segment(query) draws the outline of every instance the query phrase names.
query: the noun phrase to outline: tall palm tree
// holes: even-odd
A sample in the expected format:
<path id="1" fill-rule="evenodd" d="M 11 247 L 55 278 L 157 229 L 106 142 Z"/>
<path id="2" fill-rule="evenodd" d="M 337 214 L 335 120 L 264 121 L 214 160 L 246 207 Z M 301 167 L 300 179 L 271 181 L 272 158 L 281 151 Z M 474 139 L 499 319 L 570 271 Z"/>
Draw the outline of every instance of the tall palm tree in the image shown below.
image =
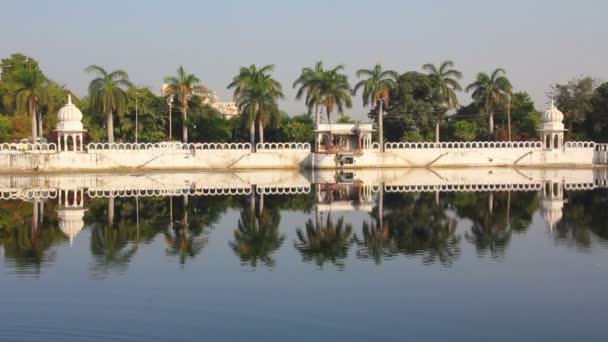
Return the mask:
<path id="1" fill-rule="evenodd" d="M 431 78 L 438 88 L 442 99 L 445 103 L 447 111 L 453 110 L 458 104 L 458 99 L 454 91 L 462 91 L 462 88 L 458 81 L 462 79 L 462 74 L 460 71 L 453 69 L 454 65 L 453 61 L 448 60 L 443 62 L 437 67 L 430 63 L 423 65 L 423 70 L 428 72 L 430 78 Z M 441 116 L 437 120 L 435 128 L 435 141 L 440 142 L 440 130 Z"/>
<path id="2" fill-rule="evenodd" d="M 314 68 L 303 68 L 300 76 L 293 82 L 293 88 L 299 87 L 296 96 L 296 100 L 300 100 L 304 94 L 306 94 L 305 103 L 307 105 L 309 114 L 311 113 L 314 107 L 315 115 L 315 124 L 320 123 L 319 112 L 319 108 L 322 104 L 322 97 L 320 91 L 320 82 L 325 71 L 323 67 L 323 61 L 316 61 Z"/>
<path id="3" fill-rule="evenodd" d="M 194 75 L 187 73 L 180 64 L 175 76 L 165 77 L 164 81 L 167 85 L 165 95 L 172 95 L 176 98 L 180 105 L 180 109 L 182 114 L 182 141 L 186 144 L 188 141 L 188 133 L 186 124 L 188 105 L 193 96 L 198 94 L 205 95 L 210 92 L 207 88 L 200 84 L 200 79 Z"/>
<path id="4" fill-rule="evenodd" d="M 494 114 L 495 106 L 503 100 L 511 90 L 512 88 L 510 81 L 505 76 L 505 70 L 501 68 L 497 68 L 489 75 L 485 73 L 481 72 L 477 74 L 476 81 L 466 87 L 467 92 L 472 91 L 472 96 L 475 101 L 483 105 L 489 120 L 489 130 L 490 134 L 494 134 Z"/>
<path id="5" fill-rule="evenodd" d="M 346 75 L 342 73 L 344 67 L 343 65 L 339 65 L 334 68 L 326 71 L 322 73 L 320 83 L 319 92 L 322 105 L 325 106 L 328 122 L 331 122 L 331 115 L 336 108 L 339 114 L 343 114 L 345 108 L 351 108 L 352 106 L 351 93 L 352 91 Z"/>
<path id="6" fill-rule="evenodd" d="M 28 112 L 31 120 L 32 142 L 36 144 L 38 135 L 37 114 L 41 93 L 41 89 L 46 80 L 46 78 L 40 70 L 36 68 L 25 68 L 18 71 L 15 75 L 15 80 L 18 85 L 18 87 L 15 92 L 17 103 L 27 103 Z"/>
<path id="7" fill-rule="evenodd" d="M 107 115 L 107 128 L 108 142 L 114 143 L 114 136 L 113 113 L 115 112 L 120 115 L 126 111 L 128 103 L 128 97 L 125 89 L 132 86 L 127 73 L 121 69 L 109 72 L 99 65 L 91 65 L 84 70 L 88 73 L 94 73 L 98 76 L 89 83 L 89 94 L 91 103 L 91 107 L 95 110 L 99 110 Z"/>
<path id="8" fill-rule="evenodd" d="M 357 83 L 353 91 L 353 96 L 361 87 L 363 90 L 362 98 L 364 107 L 370 104 L 373 106 L 379 105 L 378 119 L 379 133 L 379 142 L 381 150 L 383 149 L 383 106 L 384 102 L 388 103 L 390 92 L 397 87 L 396 81 L 398 77 L 397 72 L 390 70 L 383 70 L 381 64 L 376 64 L 373 69 L 361 69 L 356 72 L 357 78 L 366 77 Z"/>
<path id="9" fill-rule="evenodd" d="M 250 129 L 250 139 L 253 150 L 255 141 L 255 125 L 256 121 L 258 125 L 260 143 L 264 143 L 264 126 L 271 122 L 276 122 L 279 117 L 279 111 L 277 101 L 284 97 L 281 85 L 278 81 L 271 77 L 270 73 L 274 70 L 274 65 L 268 65 L 258 68 L 255 64 L 248 67 L 241 67 L 238 75 L 235 76 L 227 88 L 230 89 L 234 88 L 233 96 L 238 107 L 243 116 L 243 119 Z"/>

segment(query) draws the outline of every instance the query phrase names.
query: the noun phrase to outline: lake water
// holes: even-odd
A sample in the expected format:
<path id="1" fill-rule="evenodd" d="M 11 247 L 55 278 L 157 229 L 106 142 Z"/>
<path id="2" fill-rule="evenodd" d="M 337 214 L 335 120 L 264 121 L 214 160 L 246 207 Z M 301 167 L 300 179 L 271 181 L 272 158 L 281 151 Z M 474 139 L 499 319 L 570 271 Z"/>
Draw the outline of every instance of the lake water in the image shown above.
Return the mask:
<path id="1" fill-rule="evenodd" d="M 309 341 L 314 340 L 353 341 L 443 341 L 460 340 L 605 341 L 605 315 L 608 310 L 608 193 L 605 170 L 452 169 L 448 170 L 402 170 L 307 174 L 296 172 L 204 173 L 161 173 L 157 174 L 0 176 L 0 308 L 0 341 Z"/>

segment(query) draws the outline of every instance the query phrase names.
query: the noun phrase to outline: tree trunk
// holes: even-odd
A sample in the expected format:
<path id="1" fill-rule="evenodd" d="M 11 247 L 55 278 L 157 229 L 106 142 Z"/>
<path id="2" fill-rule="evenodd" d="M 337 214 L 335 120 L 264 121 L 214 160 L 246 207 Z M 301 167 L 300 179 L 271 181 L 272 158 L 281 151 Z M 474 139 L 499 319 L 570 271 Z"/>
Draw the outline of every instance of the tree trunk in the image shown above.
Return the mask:
<path id="1" fill-rule="evenodd" d="M 510 99 L 507 103 L 507 107 L 508 125 L 508 135 L 509 141 L 512 141 L 511 126 L 511 117 L 510 108 L 511 104 L 510 103 Z"/>
<path id="2" fill-rule="evenodd" d="M 315 104 L 315 125 L 318 125 L 320 122 L 320 120 L 318 108 L 318 104 Z"/>
<path id="3" fill-rule="evenodd" d="M 113 119 L 113 115 L 112 110 L 109 110 L 107 114 L 107 130 L 108 142 L 110 143 L 114 143 L 114 136 Z"/>
<path id="4" fill-rule="evenodd" d="M 489 113 L 489 131 L 492 136 L 494 132 L 494 114 L 493 110 L 490 110 Z"/>
<path id="5" fill-rule="evenodd" d="M 329 106 L 326 107 L 326 108 L 328 120 L 328 123 L 330 127 L 328 139 L 329 139 L 328 144 L 330 152 L 331 151 L 333 151 L 335 147 L 333 143 L 333 135 L 331 129 L 331 113 L 329 109 Z"/>
<path id="6" fill-rule="evenodd" d="M 264 131 L 263 122 L 260 120 L 258 120 L 258 126 L 259 142 L 263 144 L 264 142 Z"/>
<path id="7" fill-rule="evenodd" d="M 440 123 L 441 122 L 437 121 L 435 127 L 435 141 L 436 143 L 440 142 Z"/>
<path id="8" fill-rule="evenodd" d="M 255 122 L 253 119 L 250 124 L 250 133 L 249 131 L 250 137 L 250 142 L 252 151 L 255 152 Z"/>
<path id="9" fill-rule="evenodd" d="M 182 138 L 183 143 L 187 143 L 188 141 L 188 132 L 186 124 L 187 116 L 187 107 L 182 107 L 182 117 L 183 121 L 182 130 L 183 130 L 182 134 L 183 140 Z"/>
<path id="10" fill-rule="evenodd" d="M 37 120 L 38 132 L 38 136 L 42 137 L 43 135 L 43 127 L 42 114 L 40 110 L 38 110 L 37 113 Z"/>
<path id="11" fill-rule="evenodd" d="M 380 151 L 383 152 L 384 150 L 384 146 L 383 127 L 383 100 L 381 100 L 380 103 L 378 119 L 379 129 L 379 139 Z"/>
<path id="12" fill-rule="evenodd" d="M 169 139 L 171 142 L 172 138 L 172 105 L 170 101 L 169 108 Z"/>
<path id="13" fill-rule="evenodd" d="M 37 124 L 36 115 L 35 100 L 34 98 L 30 98 L 28 103 L 29 107 L 29 111 L 31 123 L 32 141 L 32 143 L 37 143 Z"/>

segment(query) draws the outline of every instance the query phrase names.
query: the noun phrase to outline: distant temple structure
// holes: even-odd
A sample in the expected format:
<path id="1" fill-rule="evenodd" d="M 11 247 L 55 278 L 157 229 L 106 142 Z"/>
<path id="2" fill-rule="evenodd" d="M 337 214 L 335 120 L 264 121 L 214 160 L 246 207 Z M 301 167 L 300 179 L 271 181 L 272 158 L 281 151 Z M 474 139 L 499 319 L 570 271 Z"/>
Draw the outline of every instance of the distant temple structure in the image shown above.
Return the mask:
<path id="1" fill-rule="evenodd" d="M 55 131 L 57 132 L 57 147 L 59 151 L 84 151 L 83 142 L 83 133 L 87 130 L 84 130 L 82 121 L 83 117 L 82 112 L 71 102 L 71 95 L 68 95 L 68 102 L 59 110 L 57 115 L 58 121 L 57 127 Z"/>
<path id="2" fill-rule="evenodd" d="M 539 131 L 544 148 L 549 149 L 556 149 L 563 148 L 564 144 L 564 133 L 565 131 L 563 121 L 564 115 L 554 104 L 554 100 L 551 100 L 551 104 L 547 111 L 544 112 L 541 117 L 541 127 Z"/>

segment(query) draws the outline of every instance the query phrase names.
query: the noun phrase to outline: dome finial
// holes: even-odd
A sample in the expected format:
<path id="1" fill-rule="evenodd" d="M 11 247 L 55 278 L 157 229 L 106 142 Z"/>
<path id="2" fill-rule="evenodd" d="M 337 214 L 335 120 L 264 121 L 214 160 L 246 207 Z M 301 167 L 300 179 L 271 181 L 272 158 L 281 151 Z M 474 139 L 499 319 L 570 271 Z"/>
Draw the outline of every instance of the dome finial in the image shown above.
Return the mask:
<path id="1" fill-rule="evenodd" d="M 71 96 L 71 94 L 68 94 L 68 100 L 67 104 L 70 105 L 72 105 Z"/>
<path id="2" fill-rule="evenodd" d="M 554 100 L 555 99 L 551 98 L 550 108 L 555 108 L 554 101 Z"/>

